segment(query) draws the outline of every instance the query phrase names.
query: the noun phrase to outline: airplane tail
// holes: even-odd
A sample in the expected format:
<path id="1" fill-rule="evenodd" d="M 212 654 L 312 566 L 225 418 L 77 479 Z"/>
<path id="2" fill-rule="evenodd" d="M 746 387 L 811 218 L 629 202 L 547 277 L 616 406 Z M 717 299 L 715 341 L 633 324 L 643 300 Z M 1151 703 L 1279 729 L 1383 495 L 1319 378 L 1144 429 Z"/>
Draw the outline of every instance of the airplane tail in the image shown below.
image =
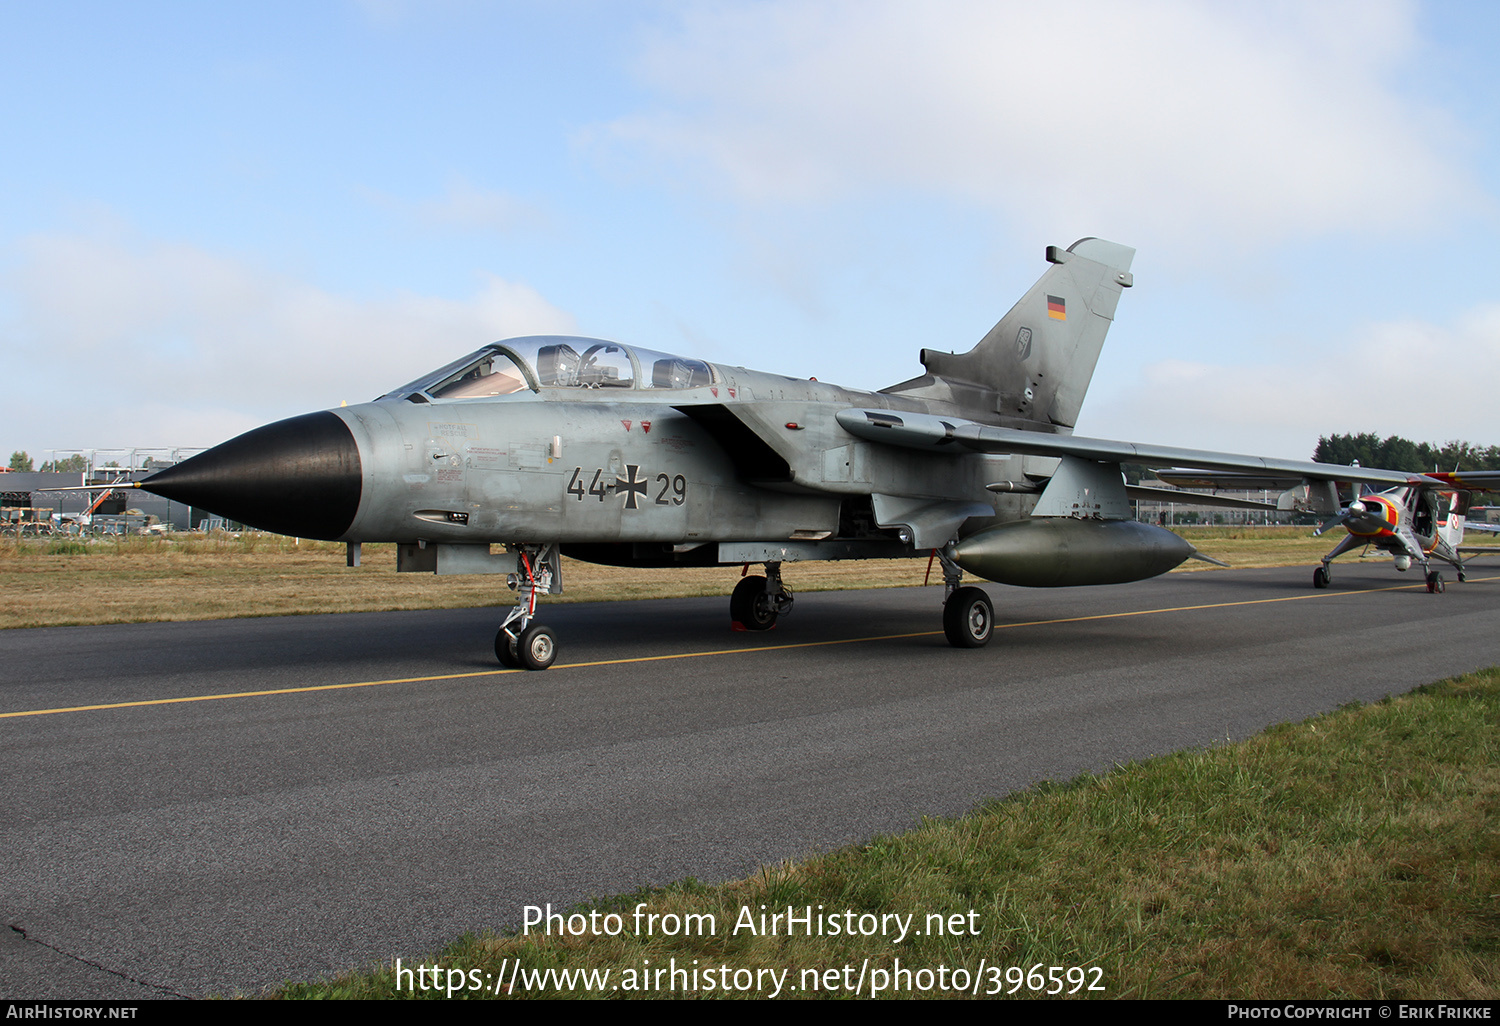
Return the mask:
<path id="1" fill-rule="evenodd" d="M 1439 524 L 1439 535 L 1454 551 L 1463 544 L 1465 532 L 1467 515 L 1470 507 L 1471 494 L 1467 491 L 1459 491 L 1452 496 L 1452 504 L 1445 521 Z"/>
<path id="2" fill-rule="evenodd" d="M 1122 289 L 1134 283 L 1129 269 L 1136 250 L 1096 238 L 1084 238 L 1064 250 L 1048 246 L 1046 257 L 1052 267 L 970 352 L 958 354 L 922 349 L 921 360 L 929 373 L 883 391 L 949 403 L 975 419 L 1007 425 L 1046 424 L 1050 430 L 1068 433 L 1074 427 Z"/>

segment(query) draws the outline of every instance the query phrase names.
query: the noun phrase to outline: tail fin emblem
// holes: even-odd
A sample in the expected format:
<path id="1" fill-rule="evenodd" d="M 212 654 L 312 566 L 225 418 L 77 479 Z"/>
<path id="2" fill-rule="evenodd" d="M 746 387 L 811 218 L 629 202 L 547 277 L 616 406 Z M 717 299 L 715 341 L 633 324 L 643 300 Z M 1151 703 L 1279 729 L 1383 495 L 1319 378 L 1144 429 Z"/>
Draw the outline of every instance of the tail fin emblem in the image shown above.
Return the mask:
<path id="1" fill-rule="evenodd" d="M 1067 319 L 1065 298 L 1048 295 L 1047 302 L 1048 316 L 1052 319 L 1065 321 Z"/>

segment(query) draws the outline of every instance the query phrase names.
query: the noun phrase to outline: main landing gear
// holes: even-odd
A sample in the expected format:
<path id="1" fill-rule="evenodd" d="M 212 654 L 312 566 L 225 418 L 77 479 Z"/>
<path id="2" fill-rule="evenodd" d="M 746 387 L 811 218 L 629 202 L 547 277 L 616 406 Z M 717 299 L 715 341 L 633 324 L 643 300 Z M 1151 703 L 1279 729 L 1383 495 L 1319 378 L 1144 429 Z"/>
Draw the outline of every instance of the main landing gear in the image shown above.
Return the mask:
<path id="1" fill-rule="evenodd" d="M 1445 592 L 1446 585 L 1442 573 L 1430 569 L 1425 576 L 1426 589 L 1429 593 L 1440 594 Z M 1318 589 L 1325 589 L 1329 587 L 1331 582 L 1331 575 L 1328 565 L 1324 564 L 1315 568 L 1313 574 L 1313 586 Z M 1467 578 L 1464 572 L 1461 568 L 1458 572 L 1458 578 L 1461 583 Z"/>
<path id="2" fill-rule="evenodd" d="M 730 602 L 731 620 L 736 629 L 748 631 L 764 631 L 772 628 L 779 617 L 791 614 L 794 598 L 791 591 L 781 580 L 780 562 L 765 562 L 766 575 L 743 576 L 732 592 Z"/>
<path id="3" fill-rule="evenodd" d="M 509 668 L 545 670 L 555 662 L 558 648 L 556 635 L 551 628 L 533 621 L 538 595 L 561 592 L 561 579 L 559 546 L 554 543 L 549 545 L 522 545 L 517 547 L 517 573 L 508 576 L 509 587 L 518 592 L 519 602 L 499 628 L 495 640 L 495 652 L 500 663 Z"/>
<path id="4" fill-rule="evenodd" d="M 961 585 L 963 571 L 945 552 L 938 550 L 935 555 L 942 565 L 945 585 L 943 621 L 945 635 L 950 644 L 959 648 L 978 648 L 987 644 L 993 632 L 994 624 L 993 606 L 986 592 L 980 588 Z M 736 630 L 763 631 L 773 628 L 778 618 L 791 612 L 794 596 L 781 580 L 780 562 L 766 562 L 766 576 L 754 575 L 744 576 L 733 590 L 730 601 L 732 623 Z"/>
<path id="5" fill-rule="evenodd" d="M 961 648 L 979 648 L 987 644 L 993 632 L 994 621 L 993 606 L 986 592 L 978 587 L 961 586 L 963 571 L 943 550 L 934 550 L 943 570 L 945 587 L 943 622 L 945 635 L 951 646 Z"/>

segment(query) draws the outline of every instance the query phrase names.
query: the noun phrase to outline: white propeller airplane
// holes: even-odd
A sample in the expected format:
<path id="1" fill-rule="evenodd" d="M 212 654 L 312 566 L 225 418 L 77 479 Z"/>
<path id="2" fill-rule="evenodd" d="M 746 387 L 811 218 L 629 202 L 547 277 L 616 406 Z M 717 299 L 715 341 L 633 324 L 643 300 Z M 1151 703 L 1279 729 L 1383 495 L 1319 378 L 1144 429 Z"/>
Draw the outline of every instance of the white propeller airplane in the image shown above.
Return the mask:
<path id="1" fill-rule="evenodd" d="M 1423 569 L 1428 591 L 1439 594 L 1446 589 L 1442 573 L 1432 567 L 1434 560 L 1454 566 L 1460 583 L 1466 579 L 1467 566 L 1463 555 L 1500 552 L 1500 547 L 1463 545 L 1466 528 L 1483 531 L 1500 531 L 1500 525 L 1466 523 L 1472 493 L 1500 489 L 1500 471 L 1427 472 L 1407 484 L 1360 496 L 1360 484 L 1351 485 L 1355 497 L 1317 528 L 1316 535 L 1341 526 L 1347 533 L 1314 570 L 1313 586 L 1320 589 L 1331 586 L 1330 562 L 1344 553 L 1370 546 L 1390 554 L 1396 570 L 1404 572 L 1416 563 Z M 1277 508 L 1288 509 L 1305 500 L 1303 482 L 1293 478 L 1173 469 L 1156 472 L 1159 479 L 1180 487 L 1285 488 Z M 1330 511 L 1325 495 L 1320 512 Z M 1360 473 L 1359 467 L 1351 467 L 1352 476 Z M 1320 509 L 1315 495 L 1313 508 Z"/>

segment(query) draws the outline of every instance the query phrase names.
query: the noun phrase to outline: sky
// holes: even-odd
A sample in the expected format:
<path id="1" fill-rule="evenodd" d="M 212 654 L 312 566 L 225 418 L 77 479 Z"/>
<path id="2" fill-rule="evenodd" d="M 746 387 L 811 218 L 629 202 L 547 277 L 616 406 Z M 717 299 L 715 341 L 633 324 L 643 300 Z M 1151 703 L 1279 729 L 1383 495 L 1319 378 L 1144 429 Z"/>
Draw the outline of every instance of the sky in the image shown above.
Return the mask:
<path id="1" fill-rule="evenodd" d="M 1045 270 L 1044 247 L 1095 235 L 1137 248 L 1133 287 L 1124 294 L 1077 427 L 1081 435 L 1307 459 L 1320 435 L 1355 432 L 1500 445 L 1492 397 L 1500 372 L 1500 65 L 1500 4 L 1340 2 L 766 0 L 703 3 L 614 0 L 316 0 L 210 3 L 0 1 L 0 448 L 45 459 L 52 450 L 209 446 L 274 419 L 369 399 L 500 337 L 549 331 L 595 335 L 720 362 L 875 390 L 920 374 L 919 349 L 968 350 Z"/>

